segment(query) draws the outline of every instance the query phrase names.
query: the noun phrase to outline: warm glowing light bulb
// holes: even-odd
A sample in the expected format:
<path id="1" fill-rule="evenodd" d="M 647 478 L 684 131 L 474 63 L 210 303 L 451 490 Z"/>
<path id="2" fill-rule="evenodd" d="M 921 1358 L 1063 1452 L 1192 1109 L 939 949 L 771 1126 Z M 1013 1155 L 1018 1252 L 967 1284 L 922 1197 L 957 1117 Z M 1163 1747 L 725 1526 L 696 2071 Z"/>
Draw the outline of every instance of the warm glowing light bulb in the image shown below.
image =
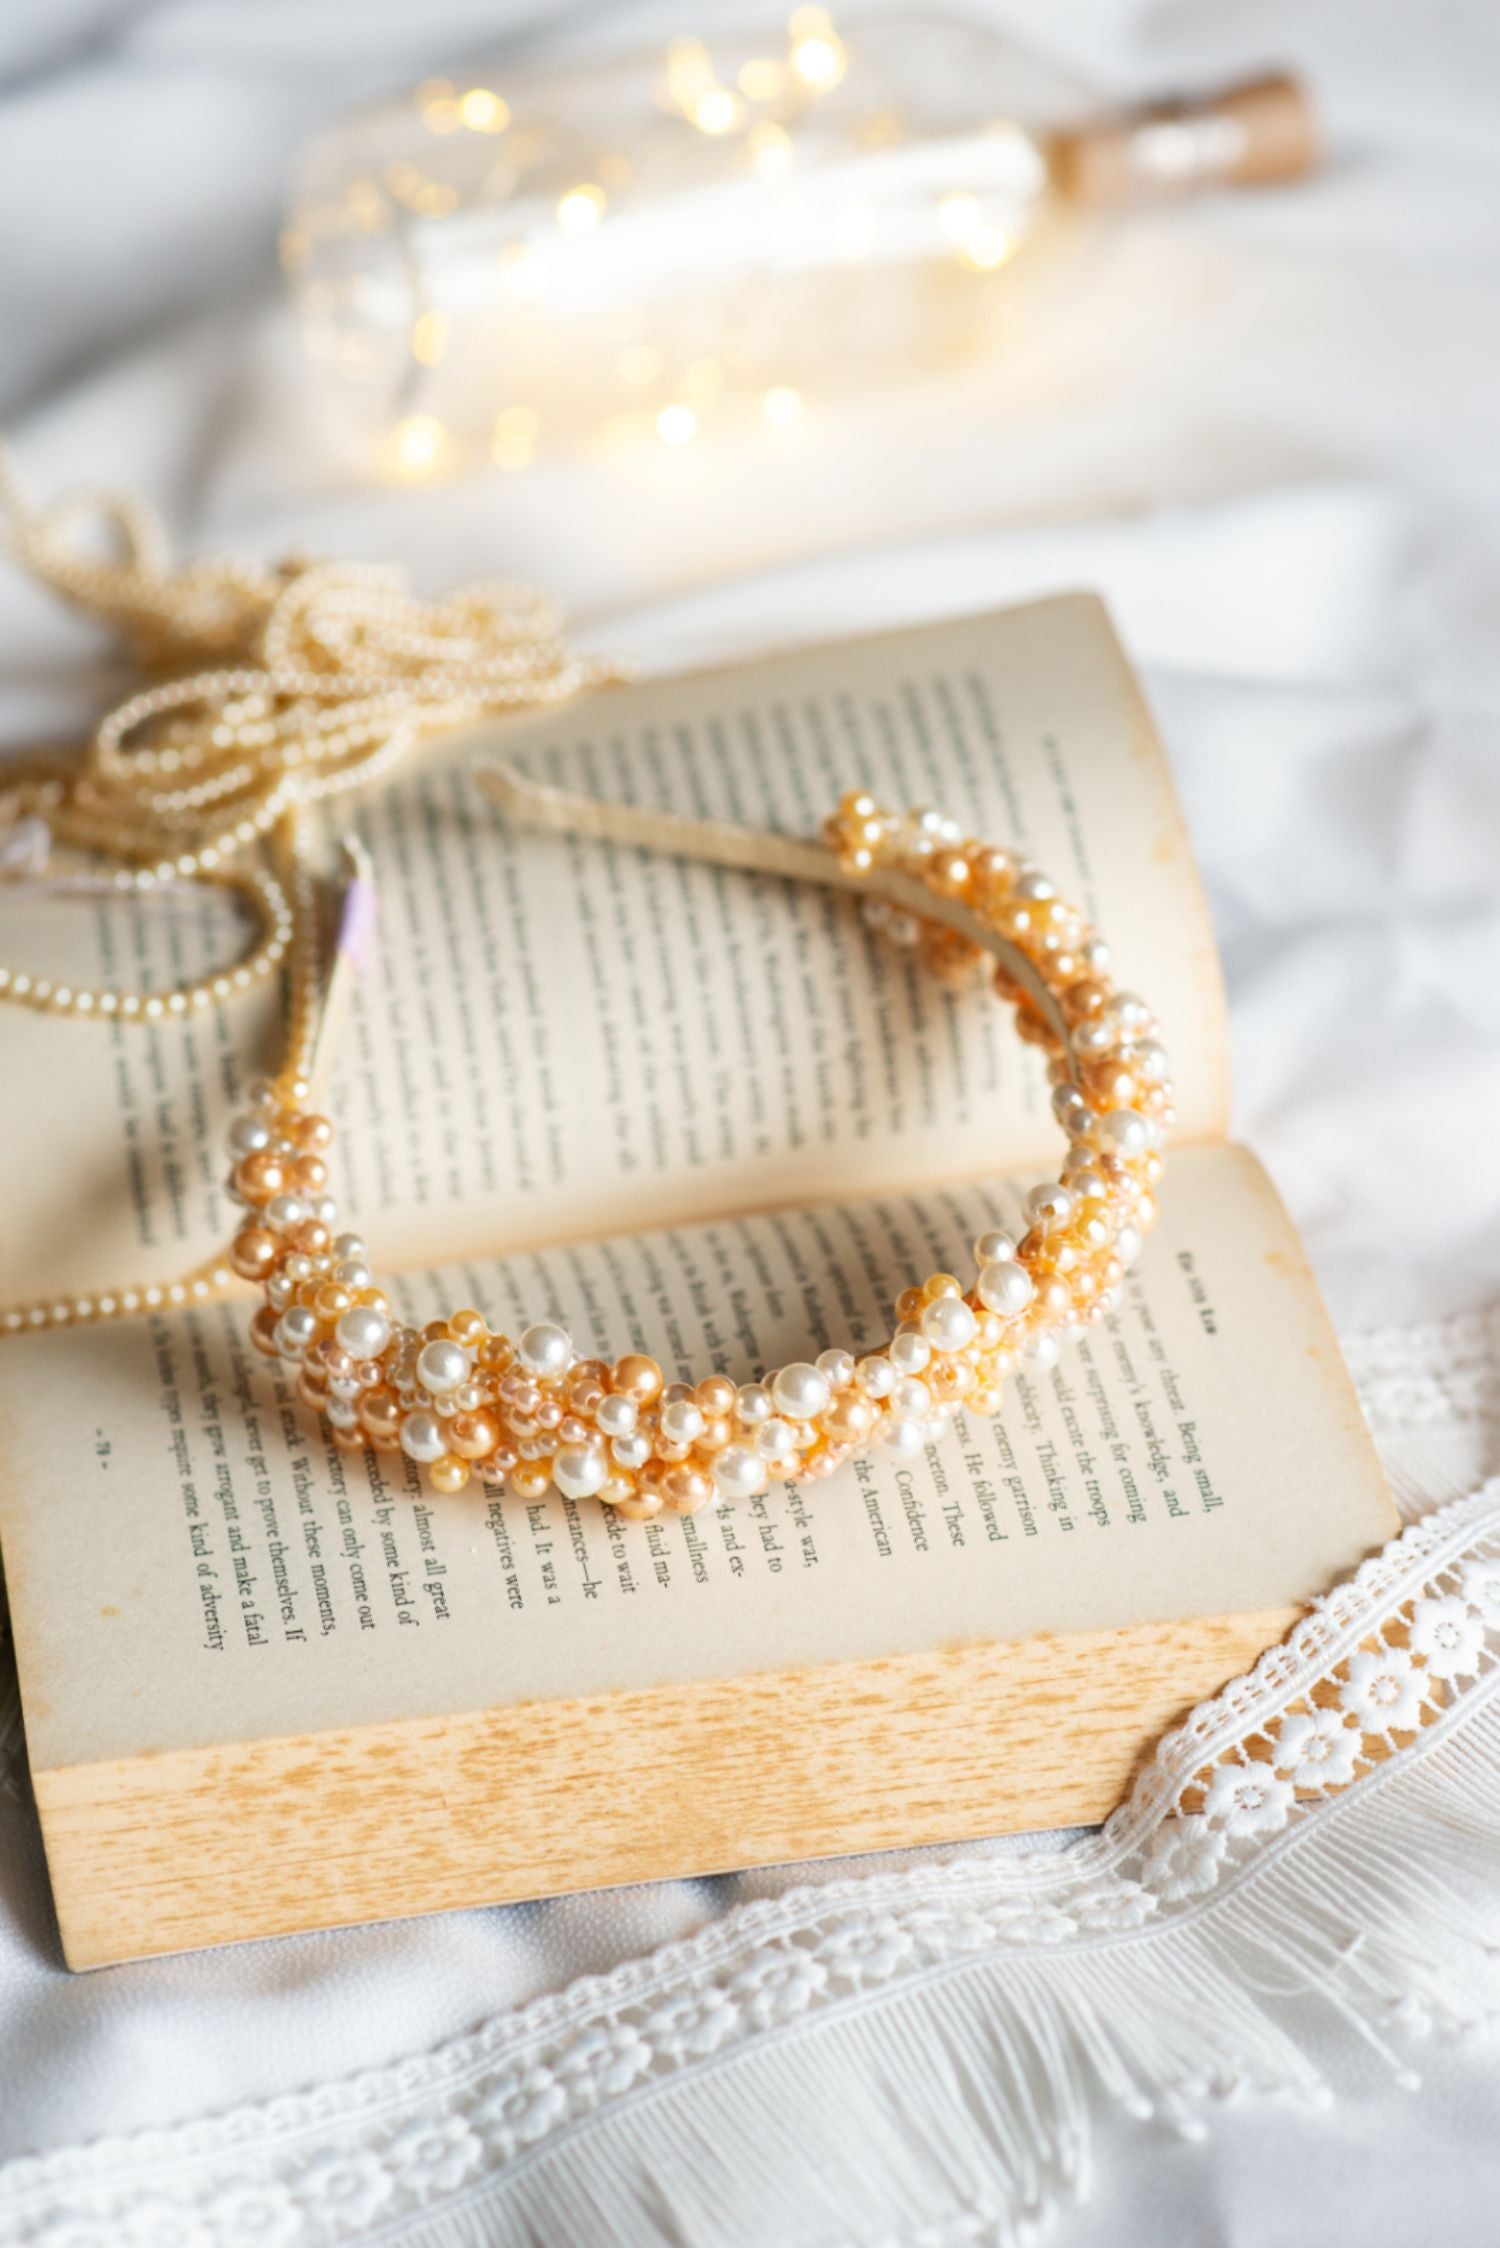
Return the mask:
<path id="1" fill-rule="evenodd" d="M 706 135 L 719 136 L 733 130 L 743 117 L 743 107 L 737 96 L 726 87 L 713 86 L 700 95 L 694 104 L 691 113 L 694 122 Z"/>
<path id="2" fill-rule="evenodd" d="M 607 204 L 607 198 L 602 188 L 590 181 L 569 190 L 558 202 L 556 213 L 558 224 L 566 233 L 579 234 L 589 231 L 599 223 Z"/>
<path id="3" fill-rule="evenodd" d="M 534 457 L 537 437 L 540 429 L 540 415 L 534 408 L 519 405 L 504 409 L 496 419 L 491 440 L 491 454 L 497 465 L 508 471 L 517 471 L 529 465 Z"/>
<path id="4" fill-rule="evenodd" d="M 684 38 L 672 42 L 667 51 L 667 76 L 670 95 L 680 108 L 691 113 L 700 96 L 715 83 L 714 69 L 707 48 L 698 39 Z"/>
<path id="5" fill-rule="evenodd" d="M 766 392 L 761 403 L 762 416 L 773 428 L 784 429 L 793 426 L 802 416 L 803 403 L 800 395 L 794 387 L 779 384 Z"/>
<path id="6" fill-rule="evenodd" d="M 680 447 L 690 443 L 698 433 L 699 425 L 698 416 L 688 405 L 675 403 L 663 408 L 656 418 L 657 432 L 662 441 L 669 446 Z"/>
<path id="7" fill-rule="evenodd" d="M 432 415 L 419 413 L 408 416 L 398 424 L 393 434 L 395 460 L 402 472 L 419 477 L 436 465 L 446 446 L 447 434 L 442 423 Z"/>
<path id="8" fill-rule="evenodd" d="M 459 100 L 457 106 L 462 125 L 473 131 L 493 134 L 503 131 L 510 120 L 509 106 L 489 88 L 476 86 L 466 91 Z"/>
<path id="9" fill-rule="evenodd" d="M 846 66 L 846 57 L 842 44 L 832 37 L 818 34 L 798 40 L 792 51 L 792 65 L 797 75 L 807 86 L 820 93 L 831 91 L 844 77 Z"/>

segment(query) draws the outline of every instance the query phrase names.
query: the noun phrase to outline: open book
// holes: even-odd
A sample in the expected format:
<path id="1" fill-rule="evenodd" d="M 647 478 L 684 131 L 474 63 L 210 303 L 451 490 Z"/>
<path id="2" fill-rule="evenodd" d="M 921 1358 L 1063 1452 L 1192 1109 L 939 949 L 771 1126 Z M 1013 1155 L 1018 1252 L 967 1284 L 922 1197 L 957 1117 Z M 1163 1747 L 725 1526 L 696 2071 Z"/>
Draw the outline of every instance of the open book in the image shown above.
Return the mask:
<path id="1" fill-rule="evenodd" d="M 1226 1020 L 1210 927 L 1162 752 L 1101 605 L 1087 596 L 602 695 L 444 747 L 355 808 L 382 898 L 379 948 L 353 997 L 326 1103 L 339 1126 L 334 1187 L 409 1317 L 472 1300 L 498 1325 L 559 1316 L 587 1351 L 651 1350 L 672 1373 L 735 1375 L 885 1333 L 895 1292 L 1013 1213 L 1059 1151 L 1041 1066 L 985 992 L 953 992 L 886 948 L 837 894 L 505 823 L 469 769 L 498 750 L 541 779 L 666 810 L 809 835 L 850 785 L 897 806 L 931 800 L 980 836 L 1019 841 L 1108 934 L 1124 979 L 1160 1014 L 1180 1097 L 1161 1218 L 1117 1313 L 914 1463 L 879 1456 L 699 1517 L 628 1524 L 594 1504 L 426 1494 L 402 1459 L 340 1452 L 248 1341 L 243 1295 L 171 1306 L 169 1284 L 228 1240 L 221 1139 L 236 1087 L 275 1052 L 271 996 L 150 1030 L 17 1015 L 5 1021 L 4 1176 L 30 1182 L 4 1215 L 0 1305 L 64 1291 L 152 1290 L 140 1318 L 17 1336 L 0 1346 L 0 1519 L 33 1774 L 67 1957 L 78 1966 L 215 1941 L 617 1882 L 1100 1817 L 1163 1727 L 1247 1662 L 1395 1527 L 1394 1513 L 1293 1230 L 1253 1157 L 1227 1144 Z M 211 905 L 171 912 L 90 901 L 50 935 L 76 975 L 170 979 L 227 944 Z M 38 920 L 8 908 L 0 948 L 38 947 Z"/>

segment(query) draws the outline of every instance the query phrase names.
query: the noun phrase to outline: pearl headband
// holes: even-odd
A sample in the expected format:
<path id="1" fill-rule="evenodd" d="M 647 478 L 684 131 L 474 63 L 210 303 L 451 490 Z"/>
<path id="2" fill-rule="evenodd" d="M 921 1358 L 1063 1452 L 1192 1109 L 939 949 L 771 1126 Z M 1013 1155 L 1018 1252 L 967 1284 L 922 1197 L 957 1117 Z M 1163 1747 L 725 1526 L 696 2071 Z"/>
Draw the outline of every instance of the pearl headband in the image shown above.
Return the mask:
<path id="1" fill-rule="evenodd" d="M 939 975 L 967 978 L 991 955 L 996 992 L 1015 1006 L 1019 1035 L 1047 1052 L 1054 1112 L 1070 1144 L 1058 1182 L 1031 1191 L 1023 1237 L 992 1230 L 977 1240 L 969 1279 L 939 1272 L 900 1294 L 890 1339 L 859 1356 L 837 1347 L 742 1385 L 715 1371 L 693 1385 L 669 1381 L 651 1356 L 581 1357 L 561 1326 L 542 1320 L 513 1339 L 491 1331 L 479 1311 L 464 1308 L 419 1330 L 402 1325 L 327 1191 L 332 1125 L 311 1108 L 312 913 L 294 911 L 293 992 L 304 994 L 303 1023 L 282 1078 L 257 1084 L 230 1129 L 231 1191 L 246 1211 L 230 1253 L 233 1268 L 263 1291 L 251 1338 L 266 1355 L 295 1364 L 298 1392 L 344 1447 L 404 1453 L 440 1494 L 462 1491 L 472 1476 L 530 1502 L 554 1487 L 569 1499 L 596 1498 L 633 1520 L 752 1497 L 770 1482 L 817 1479 L 873 1444 L 910 1458 L 936 1438 L 955 1407 L 986 1416 L 998 1411 L 1004 1377 L 1022 1362 L 1051 1365 L 1061 1336 L 1110 1312 L 1155 1213 L 1162 1135 L 1174 1119 L 1165 1057 L 1146 1004 L 1112 985 L 1108 947 L 1042 875 L 1011 852 L 975 841 L 930 810 L 895 816 L 854 792 L 827 823 L 822 846 L 570 796 L 503 770 L 478 775 L 511 815 L 533 824 L 636 843 L 726 865 L 811 879 L 863 892 L 866 918 L 898 945 L 917 946 Z"/>

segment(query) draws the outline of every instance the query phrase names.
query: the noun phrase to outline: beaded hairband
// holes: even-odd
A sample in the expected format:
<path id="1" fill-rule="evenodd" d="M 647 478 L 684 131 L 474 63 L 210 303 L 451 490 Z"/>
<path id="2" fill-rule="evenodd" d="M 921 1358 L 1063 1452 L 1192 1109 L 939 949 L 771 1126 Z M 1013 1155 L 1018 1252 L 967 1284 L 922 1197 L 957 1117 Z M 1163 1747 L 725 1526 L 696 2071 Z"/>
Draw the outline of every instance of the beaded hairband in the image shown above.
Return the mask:
<path id="1" fill-rule="evenodd" d="M 1109 948 L 1044 877 L 1013 853 L 974 840 L 930 810 L 894 816 L 863 793 L 848 794 L 825 828 L 825 848 L 586 801 L 494 771 L 479 778 L 520 817 L 752 869 L 797 875 L 867 892 L 866 917 L 898 944 L 917 945 L 940 974 L 970 975 L 990 953 L 996 992 L 1015 1006 L 1019 1035 L 1047 1052 L 1054 1111 L 1070 1145 L 1058 1182 L 1031 1191 L 1023 1236 L 990 1230 L 975 1243 L 972 1279 L 939 1272 L 897 1297 L 895 1332 L 863 1356 L 837 1347 L 741 1386 L 719 1371 L 693 1384 L 669 1381 L 651 1356 L 580 1357 L 562 1326 L 542 1320 L 511 1340 L 469 1308 L 417 1329 L 400 1322 L 327 1190 L 332 1124 L 312 1109 L 308 1066 L 255 1086 L 231 1129 L 232 1193 L 247 1209 L 230 1260 L 265 1296 L 250 1329 L 261 1352 L 295 1364 L 298 1391 L 346 1449 L 402 1452 L 445 1495 L 463 1490 L 472 1476 L 530 1502 L 554 1487 L 568 1499 L 596 1498 L 633 1520 L 752 1498 L 769 1482 L 817 1479 L 873 1444 L 908 1459 L 937 1438 L 953 1409 L 993 1416 L 1005 1376 L 1022 1363 L 1052 1364 L 1060 1337 L 1116 1307 L 1124 1274 L 1155 1218 L 1161 1139 L 1174 1118 L 1166 1062 L 1149 1008 L 1111 983 Z"/>

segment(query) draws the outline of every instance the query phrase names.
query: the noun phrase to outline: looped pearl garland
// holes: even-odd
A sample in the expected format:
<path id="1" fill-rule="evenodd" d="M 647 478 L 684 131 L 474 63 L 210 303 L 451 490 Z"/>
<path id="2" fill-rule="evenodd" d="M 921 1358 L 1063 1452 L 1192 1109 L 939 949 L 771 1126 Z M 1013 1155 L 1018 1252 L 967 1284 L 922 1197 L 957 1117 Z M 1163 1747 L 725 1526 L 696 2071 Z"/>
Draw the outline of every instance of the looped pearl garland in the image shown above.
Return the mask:
<path id="1" fill-rule="evenodd" d="M 898 943 L 918 946 L 942 974 L 972 973 L 988 950 L 954 923 L 955 905 L 1007 956 L 993 974 L 996 992 L 1015 1006 L 1020 1036 L 1047 1052 L 1055 1114 L 1070 1143 L 1059 1179 L 1027 1197 L 1028 1228 L 1018 1241 L 997 1228 L 976 1241 L 970 1281 L 939 1272 L 898 1296 L 893 1335 L 863 1356 L 838 1347 L 740 1386 L 721 1373 L 669 1384 L 655 1359 L 634 1351 L 614 1361 L 579 1356 L 564 1328 L 545 1320 L 509 1339 L 468 1308 L 418 1329 L 399 1322 L 356 1233 L 341 1232 L 327 1183 L 333 1125 L 308 1107 L 306 1077 L 258 1083 L 230 1130 L 231 1192 L 246 1208 L 230 1262 L 264 1294 L 250 1331 L 261 1352 L 294 1365 L 300 1398 L 324 1416 L 340 1446 L 405 1454 L 440 1494 L 462 1491 L 472 1476 L 530 1502 L 554 1487 L 568 1499 L 596 1498 L 635 1520 L 754 1497 L 770 1481 L 820 1478 L 872 1444 L 909 1459 L 937 1437 L 954 1409 L 993 1416 L 1006 1375 L 1024 1363 L 1053 1364 L 1061 1335 L 1099 1318 L 1118 1304 L 1123 1276 L 1156 1218 L 1161 1136 L 1174 1118 L 1166 1061 L 1149 1008 L 1111 983 L 1109 948 L 1041 874 L 1011 853 L 962 836 L 955 824 L 928 810 L 895 816 L 861 793 L 847 795 L 824 831 L 846 883 L 885 873 L 932 896 L 933 918 L 869 897 L 866 917 Z"/>
<path id="2" fill-rule="evenodd" d="M 0 445 L 0 516 L 11 553 L 36 579 L 125 632 L 148 668 L 181 674 L 144 688 L 105 716 L 75 769 L 14 766 L 0 782 L 0 830 L 33 824 L 51 847 L 82 855 L 85 886 L 138 894 L 189 882 L 214 882 L 247 898 L 261 930 L 237 964 L 193 982 L 151 992 L 94 988 L 0 966 L 0 999 L 76 1017 L 149 1022 L 226 1003 L 282 966 L 292 934 L 286 895 L 274 872 L 248 859 L 302 808 L 377 780 L 411 749 L 488 713 L 566 700 L 584 688 L 626 676 L 620 666 L 581 656 L 567 643 L 556 609 L 532 588 L 478 582 L 429 604 L 412 597 L 404 571 L 390 566 L 288 559 L 274 568 L 216 556 L 169 568 L 161 523 L 138 498 L 107 491 L 80 491 L 43 510 L 29 507 Z M 103 520 L 120 552 L 106 561 L 78 546 L 75 529 L 88 516 Z"/>

